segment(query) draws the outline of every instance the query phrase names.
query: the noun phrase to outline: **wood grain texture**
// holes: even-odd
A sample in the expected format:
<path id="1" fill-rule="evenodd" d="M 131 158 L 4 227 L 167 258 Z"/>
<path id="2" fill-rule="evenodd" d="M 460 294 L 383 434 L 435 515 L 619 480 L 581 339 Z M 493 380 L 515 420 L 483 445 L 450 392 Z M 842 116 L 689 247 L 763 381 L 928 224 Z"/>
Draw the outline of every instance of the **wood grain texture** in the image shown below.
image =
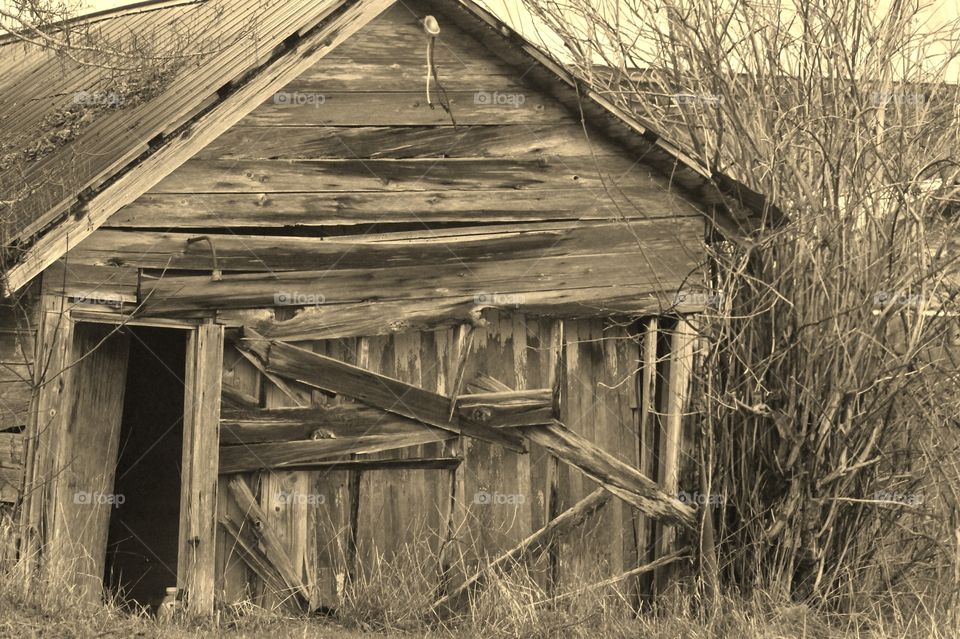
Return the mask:
<path id="1" fill-rule="evenodd" d="M 589 157 L 518 159 L 513 158 L 419 159 L 251 160 L 188 160 L 152 188 L 152 194 L 203 193 L 257 193 L 389 191 L 426 191 L 438 189 L 460 189 L 475 190 L 498 189 L 527 190 L 569 188 L 603 188 L 605 181 L 615 185 L 644 186 L 656 190 L 662 187 L 646 170 L 621 157 L 602 156 L 594 159 Z"/>
<path id="2" fill-rule="evenodd" d="M 201 160 L 334 159 L 349 157 L 360 159 L 475 158 L 566 156 L 614 155 L 621 152 L 601 139 L 588 139 L 579 125 L 574 123 L 513 125 L 500 122 L 492 125 L 430 126 L 288 126 L 278 131 L 276 127 L 248 125 L 244 123 L 229 130 L 194 157 Z"/>
<path id="3" fill-rule="evenodd" d="M 277 319 L 274 309 L 218 310 L 219 320 L 233 326 L 249 326 L 265 336 L 282 341 L 293 342 L 364 335 L 383 335 L 415 330 L 438 330 L 450 325 L 488 321 L 488 316 L 498 309 L 556 318 L 599 317 L 615 315 L 650 315 L 672 310 L 679 312 L 694 312 L 700 309 L 694 306 L 674 305 L 674 299 L 665 295 L 653 295 L 644 287 L 597 288 L 525 293 L 522 304 L 508 303 L 512 297 L 496 298 L 479 303 L 476 296 L 396 302 L 363 302 L 356 304 L 326 305 L 301 309 L 288 319 Z"/>
<path id="4" fill-rule="evenodd" d="M 400 126 L 451 125 L 450 117 L 442 108 L 429 106 L 422 89 L 403 93 L 351 92 L 278 92 L 246 117 L 242 123 L 249 126 L 318 126 L 329 125 L 352 126 Z M 458 125 L 538 124 L 553 123 L 570 123 L 569 113 L 556 102 L 538 94 L 527 92 L 448 91 L 447 96 Z"/>
<path id="5" fill-rule="evenodd" d="M 369 405 L 446 430 L 484 439 L 517 450 L 523 450 L 519 438 L 497 430 L 474 418 L 457 415 L 451 420 L 449 414 L 449 399 L 418 387 L 300 348 L 279 342 L 244 338 L 239 346 L 251 351 L 262 359 L 267 370 L 330 392 L 341 394 Z"/>
<path id="6" fill-rule="evenodd" d="M 113 508 L 114 478 L 120 435 L 126 377 L 129 337 L 115 332 L 110 325 L 82 325 L 76 330 L 73 348 L 77 363 L 69 372 L 73 379 L 69 401 L 62 409 L 66 411 L 65 428 L 57 431 L 59 478 L 52 499 L 56 506 L 56 517 L 51 523 L 50 564 L 59 569 L 65 568 L 74 574 L 66 582 L 75 585 L 85 601 L 98 604 L 103 592 L 103 578 L 110 514 Z"/>
<path id="7" fill-rule="evenodd" d="M 603 484 L 605 488 L 621 499 L 629 503 L 648 516 L 663 522 L 689 528 L 694 524 L 694 509 L 678 501 L 675 495 L 666 492 L 650 479 L 640 474 L 636 468 L 625 464 L 583 437 L 574 433 L 558 422 L 550 426 L 530 426 L 521 429 L 524 435 L 549 450 L 563 461 L 575 467 L 591 478 Z"/>
<path id="8" fill-rule="evenodd" d="M 654 219 L 699 214 L 694 206 L 666 189 L 632 185 L 627 181 L 619 181 L 615 189 L 608 192 L 601 188 L 575 188 L 526 190 L 506 189 L 446 189 L 400 192 L 380 191 L 332 193 L 268 193 L 264 190 L 248 193 L 225 193 L 145 194 L 112 216 L 105 226 L 116 228 L 176 229 L 318 227 L 342 225 L 465 222 L 484 224 L 504 222 L 529 222 L 555 220 L 576 220 Z"/>
<path id="9" fill-rule="evenodd" d="M 477 262 L 495 262 L 500 260 L 621 253 L 639 253 L 636 236 L 653 249 L 669 246 L 672 237 L 692 237 L 703 224 L 697 217 L 680 220 L 638 221 L 631 224 L 632 232 L 619 223 L 560 222 L 479 227 L 457 234 L 448 232 L 422 233 L 414 239 L 402 233 L 324 238 L 249 235 L 243 234 L 207 234 L 217 250 L 217 267 L 223 271 L 263 272 L 335 269 L 376 269 L 400 266 L 460 266 Z M 176 270 L 213 270 L 213 258 L 207 243 L 187 243 L 197 234 L 123 231 L 100 229 L 67 255 L 71 271 L 88 266 L 119 267 L 101 274 L 101 278 L 127 271 L 123 267 Z M 88 294 L 105 296 L 118 288 L 103 282 L 99 287 L 92 283 Z M 83 284 L 71 274 L 66 281 L 79 289 Z M 136 271 L 132 271 L 132 298 L 136 296 Z"/>
<path id="10" fill-rule="evenodd" d="M 348 455 L 364 455 L 442 441 L 453 437 L 448 431 L 423 427 L 406 427 L 396 432 L 383 432 L 391 429 L 377 429 L 362 435 L 325 439 L 264 443 L 221 447 L 220 474 L 227 474 L 260 470 L 281 470 L 287 468 L 303 469 L 317 462 L 331 462 Z"/>
<path id="11" fill-rule="evenodd" d="M 177 584 L 186 594 L 187 608 L 195 614 L 206 615 L 213 613 L 216 577 L 215 573 L 218 465 L 218 434 L 223 358 L 224 327 L 214 324 L 205 324 L 190 332 L 188 340 L 185 382 L 185 400 L 183 430 L 183 455 L 181 476 L 180 533 L 178 555 Z"/>
<path id="12" fill-rule="evenodd" d="M 52 229 L 21 255 L 18 264 L 4 273 L 4 293 L 17 291 L 108 219 L 110 215 L 148 190 L 185 160 L 193 155 L 256 107 L 263 94 L 282 86 L 307 69 L 390 5 L 390 0 L 364 0 L 331 15 L 321 9 L 322 24 L 300 40 L 287 54 L 267 61 L 268 68 L 245 76 L 247 81 L 227 94 L 222 100 L 190 122 L 190 126 L 175 136 L 168 137 L 150 156 L 131 167 L 95 194 L 85 204 L 81 214 L 72 216 Z M 173 88 L 165 98 L 182 104 L 185 98 Z M 145 149 L 138 147 L 125 155 L 126 160 L 139 156 Z M 109 161 L 118 169 L 122 160 L 110 155 Z M 191 95 L 190 100 L 207 100 L 205 93 L 199 96 Z M 58 209 L 53 209 L 44 219 L 58 214 Z M 161 127 L 161 133 L 172 123 L 166 122 Z M 65 205 L 73 201 L 73 197 L 66 199 Z M 155 138 L 153 132 L 144 140 Z M 112 136 L 106 134 L 103 138 L 109 141 Z"/>

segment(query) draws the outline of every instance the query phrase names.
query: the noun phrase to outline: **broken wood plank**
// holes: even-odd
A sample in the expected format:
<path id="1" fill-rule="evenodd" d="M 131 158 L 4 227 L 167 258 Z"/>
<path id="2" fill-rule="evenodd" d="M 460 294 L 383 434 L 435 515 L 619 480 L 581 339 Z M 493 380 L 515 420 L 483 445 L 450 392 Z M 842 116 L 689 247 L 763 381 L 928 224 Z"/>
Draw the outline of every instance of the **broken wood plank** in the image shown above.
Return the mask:
<path id="1" fill-rule="evenodd" d="M 643 316 L 660 313 L 671 307 L 675 298 L 674 294 L 653 294 L 645 287 L 626 286 L 523 293 L 522 304 L 508 304 L 519 299 L 510 295 L 480 297 L 470 296 L 401 301 L 363 302 L 352 304 L 327 304 L 302 308 L 290 319 L 276 319 L 272 309 L 220 309 L 217 314 L 221 323 L 237 326 L 246 325 L 269 338 L 287 342 L 296 342 L 347 337 L 383 335 L 412 331 L 434 330 L 466 322 L 483 321 L 484 310 L 501 308 L 533 315 L 545 315 L 558 318 L 597 317 L 617 315 Z M 698 306 L 684 304 L 673 307 L 677 312 L 697 312 Z"/>
<path id="2" fill-rule="evenodd" d="M 685 251 L 681 243 L 669 240 L 657 246 L 649 246 L 642 252 L 586 256 L 537 258 L 455 264 L 439 269 L 435 266 L 402 266 L 380 269 L 357 269 L 241 274 L 227 274 L 217 282 L 206 276 L 171 276 L 141 281 L 143 313 L 168 313 L 186 310 L 213 310 L 231 308 L 260 308 L 274 306 L 311 306 L 381 301 L 472 298 L 475 305 L 524 306 L 527 294 L 535 299 L 535 293 L 590 289 L 595 292 L 591 296 L 600 306 L 605 298 L 617 298 L 622 286 L 647 291 L 646 295 L 662 294 L 668 298 L 665 307 L 671 307 L 676 292 L 697 270 L 694 254 Z M 656 268 L 646 266 L 643 256 L 656 260 Z M 634 260 L 637 268 L 624 268 L 624 263 Z M 595 294 L 598 289 L 606 292 L 605 296 Z"/>
<path id="3" fill-rule="evenodd" d="M 484 223 L 577 220 L 656 219 L 700 214 L 696 208 L 677 194 L 662 187 L 651 188 L 622 183 L 612 192 L 601 188 L 577 188 L 522 190 L 508 189 L 462 190 L 454 189 L 394 192 L 385 191 L 326 193 L 214 193 L 145 194 L 115 213 L 104 225 L 113 228 L 176 228 L 180 229 L 313 227 L 383 223 L 422 223 L 465 222 Z"/>
<path id="4" fill-rule="evenodd" d="M 550 521 L 543 527 L 524 539 L 520 543 L 485 566 L 431 606 L 431 610 L 435 610 L 444 604 L 454 599 L 492 571 L 499 568 L 508 568 L 512 564 L 518 562 L 524 554 L 536 552 L 580 525 L 607 503 L 611 494 L 601 487 Z"/>
<path id="5" fill-rule="evenodd" d="M 555 417 L 553 413 L 553 400 L 552 389 L 532 389 L 532 390 L 461 395 L 457 402 L 457 412 L 472 417 L 497 428 L 525 425 L 547 424 L 552 422 Z"/>
<path id="6" fill-rule="evenodd" d="M 299 571 L 294 567 L 286 553 L 280 540 L 267 523 L 267 518 L 246 483 L 239 477 L 235 477 L 228 482 L 231 493 L 244 513 L 251 526 L 251 530 L 259 542 L 270 565 L 274 567 L 282 579 L 285 587 L 284 591 L 293 593 L 301 609 L 306 609 L 309 597 L 299 575 Z"/>
<path id="7" fill-rule="evenodd" d="M 421 423 L 389 412 L 357 404 L 341 404 L 337 405 L 320 405 L 305 409 L 243 410 L 229 411 L 221 417 L 220 445 L 239 445 L 304 440 L 331 439 L 407 432 L 424 428 Z"/>
<path id="8" fill-rule="evenodd" d="M 220 445 L 229 445 L 340 438 L 391 432 L 400 433 L 421 427 L 419 422 L 386 411 L 357 404 L 320 405 L 305 409 L 251 410 L 228 410 L 220 418 Z M 458 402 L 458 412 L 468 417 L 484 421 L 495 427 L 531 425 L 551 422 L 549 389 L 534 389 L 526 391 L 512 391 L 505 393 L 486 393 L 461 396 Z"/>
<path id="9" fill-rule="evenodd" d="M 357 454 L 367 454 L 447 440 L 454 436 L 449 431 L 422 426 L 416 429 L 405 428 L 400 432 L 370 434 L 350 437 L 265 443 L 221 447 L 219 473 L 224 474 L 262 470 L 278 470 L 309 465 L 316 462 L 333 460 L 344 455 Z"/>
<path id="10" fill-rule="evenodd" d="M 669 494 L 635 468 L 617 459 L 588 440 L 570 430 L 558 421 L 548 425 L 523 427 L 519 429 L 529 440 L 540 445 L 564 462 L 576 468 L 618 497 L 631 504 L 644 514 L 665 523 L 691 528 L 695 522 L 694 509 L 678 500 L 675 494 Z"/>
<path id="11" fill-rule="evenodd" d="M 643 238 L 644 244 L 654 247 L 679 235 L 693 235 L 703 229 L 700 218 L 631 222 L 632 232 L 624 228 L 624 223 L 560 222 L 472 227 L 459 232 L 436 231 L 412 237 L 407 233 L 326 237 L 265 236 L 231 233 L 207 233 L 217 252 L 217 267 L 222 271 L 258 272 L 364 268 L 374 269 L 404 266 L 459 266 L 466 263 L 519 259 L 618 253 L 637 253 L 639 249 L 634 234 Z M 180 232 L 128 231 L 99 229 L 66 256 L 72 268 L 109 267 L 131 267 L 132 291 L 135 297 L 137 278 L 136 268 L 164 270 L 213 270 L 212 254 L 207 243 L 189 243 L 197 234 Z M 99 278 L 121 271 L 116 269 L 98 273 Z"/>
<path id="12" fill-rule="evenodd" d="M 263 551 L 244 537 L 240 526 L 227 516 L 222 516 L 219 521 L 223 530 L 227 533 L 228 541 L 233 541 L 229 548 L 230 553 L 236 552 L 246 565 L 278 594 L 297 612 L 304 611 L 297 602 L 295 591 L 289 591 L 280 574 Z"/>
<path id="13" fill-rule="evenodd" d="M 266 369 L 279 375 L 334 393 L 343 395 L 371 406 L 440 428 L 506 446 L 512 450 L 523 451 L 522 442 L 518 436 L 491 427 L 481 421 L 458 414 L 449 420 L 449 399 L 418 387 L 294 346 L 271 340 L 243 338 L 238 346 L 255 354 L 263 360 Z"/>

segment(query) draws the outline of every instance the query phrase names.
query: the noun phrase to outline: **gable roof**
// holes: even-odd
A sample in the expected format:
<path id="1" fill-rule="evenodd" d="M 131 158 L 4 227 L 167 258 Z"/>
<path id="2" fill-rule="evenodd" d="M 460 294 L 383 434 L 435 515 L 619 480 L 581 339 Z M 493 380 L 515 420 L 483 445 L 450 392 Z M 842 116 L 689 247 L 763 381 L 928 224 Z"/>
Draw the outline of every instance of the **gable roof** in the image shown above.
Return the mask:
<path id="1" fill-rule="evenodd" d="M 4 288 L 5 295 L 17 290 L 100 226 L 117 209 L 132 202 L 279 89 L 387 8 L 394 0 L 327 0 L 317 3 L 293 0 L 223 0 L 224 4 L 201 3 L 173 4 L 166 2 L 151 11 L 149 6 L 91 20 L 106 33 L 170 33 L 172 24 L 197 24 L 226 44 L 180 69 L 163 91 L 133 106 L 106 113 L 46 157 L 0 174 L 0 187 L 8 194 L 27 184 L 26 195 L 2 206 L 3 243 L 9 253 Z M 736 185 L 708 172 L 679 148 L 646 125 L 589 90 L 584 83 L 481 8 L 467 0 L 423 0 L 428 10 L 466 30 L 540 89 L 575 111 L 581 110 L 589 122 L 700 201 L 722 206 L 729 203 L 718 189 Z M 53 54 L 28 50 L 11 66 L 16 69 L 17 91 L 0 99 L 0 122 L 16 122 L 17 131 L 29 132 L 63 107 L 80 88 L 101 86 L 103 70 L 74 67 L 70 73 L 57 74 L 55 65 L 66 64 Z M 762 207 L 762 198 L 733 188 L 728 190 L 749 204 Z M 22 108 L 28 104 L 38 105 L 36 111 Z"/>

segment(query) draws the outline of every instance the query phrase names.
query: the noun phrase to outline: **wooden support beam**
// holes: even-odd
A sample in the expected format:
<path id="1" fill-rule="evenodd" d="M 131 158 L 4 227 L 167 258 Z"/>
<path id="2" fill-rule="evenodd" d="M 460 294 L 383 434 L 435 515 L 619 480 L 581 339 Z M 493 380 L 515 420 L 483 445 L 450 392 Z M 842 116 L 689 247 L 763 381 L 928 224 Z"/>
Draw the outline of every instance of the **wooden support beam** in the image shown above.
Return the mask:
<path id="1" fill-rule="evenodd" d="M 485 566 L 431 606 L 434 611 L 444 604 L 456 598 L 492 571 L 498 569 L 506 569 L 520 560 L 523 555 L 536 552 L 580 525 L 607 503 L 611 494 L 601 487 L 550 521 L 546 525 L 525 538 L 518 544 Z"/>
<path id="2" fill-rule="evenodd" d="M 633 467 L 617 459 L 588 440 L 570 430 L 558 421 L 550 425 L 529 426 L 518 429 L 531 441 L 544 447 L 562 461 L 576 468 L 592 479 L 600 483 L 613 494 L 634 506 L 643 514 L 663 522 L 689 528 L 695 524 L 694 509 L 678 500 L 675 493 L 668 493 Z"/>
<path id="3" fill-rule="evenodd" d="M 193 614 L 211 615 L 214 607 L 218 468 L 218 434 L 222 371 L 224 328 L 214 324 L 204 324 L 191 331 L 188 339 L 185 384 L 185 400 L 183 430 L 183 454 L 181 477 L 180 527 L 177 575 L 178 586 L 185 595 L 187 609 Z"/>
<path id="4" fill-rule="evenodd" d="M 254 535 L 257 539 L 267 560 L 280 576 L 283 581 L 285 593 L 292 593 L 301 609 L 306 610 L 309 597 L 298 570 L 293 564 L 284 549 L 282 542 L 267 523 L 267 518 L 250 489 L 242 478 L 236 477 L 229 481 L 229 487 L 232 495 L 244 513 Z"/>
<path id="5" fill-rule="evenodd" d="M 281 376 L 357 400 L 365 404 L 452 432 L 469 436 L 505 446 L 516 451 L 524 451 L 522 439 L 515 434 L 499 430 L 478 419 L 457 414 L 453 420 L 449 419 L 449 398 L 383 375 L 378 374 L 314 352 L 272 340 L 243 338 L 238 346 L 260 357 L 266 369 Z"/>

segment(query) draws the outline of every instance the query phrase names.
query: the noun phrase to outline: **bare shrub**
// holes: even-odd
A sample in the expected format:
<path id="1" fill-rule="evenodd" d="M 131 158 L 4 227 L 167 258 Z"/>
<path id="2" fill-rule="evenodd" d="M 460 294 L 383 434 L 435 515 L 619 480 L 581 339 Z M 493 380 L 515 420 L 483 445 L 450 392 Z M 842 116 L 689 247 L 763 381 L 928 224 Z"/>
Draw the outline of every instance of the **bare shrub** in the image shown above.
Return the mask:
<path id="1" fill-rule="evenodd" d="M 710 249 L 712 284 L 723 302 L 706 312 L 701 325 L 710 347 L 697 374 L 700 456 L 706 489 L 725 496 L 725 507 L 713 514 L 720 574 L 726 584 L 745 593 L 763 589 L 784 597 L 851 608 L 880 593 L 921 593 L 928 583 L 938 604 L 952 603 L 960 578 L 957 568 L 957 394 L 954 212 L 958 187 L 956 67 L 960 29 L 954 20 L 936 27 L 925 6 L 915 2 L 810 1 L 632 0 L 628 2 L 525 0 L 546 37 L 560 37 L 569 60 L 598 92 L 672 138 L 714 174 L 728 174 L 765 198 L 755 224 L 746 224 L 736 241 L 717 240 Z"/>

